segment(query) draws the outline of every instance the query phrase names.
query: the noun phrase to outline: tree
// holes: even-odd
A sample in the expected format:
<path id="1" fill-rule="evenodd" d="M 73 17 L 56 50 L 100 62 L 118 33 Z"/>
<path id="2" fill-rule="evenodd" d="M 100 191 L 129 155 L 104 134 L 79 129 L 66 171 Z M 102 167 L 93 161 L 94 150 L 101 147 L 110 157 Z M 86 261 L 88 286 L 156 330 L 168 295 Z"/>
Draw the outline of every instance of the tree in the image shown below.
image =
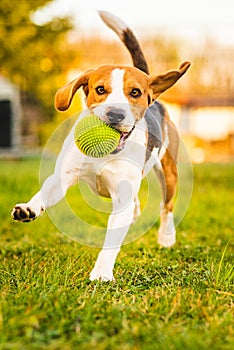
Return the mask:
<path id="1" fill-rule="evenodd" d="M 72 53 L 66 48 L 66 33 L 73 27 L 70 18 L 55 18 L 49 22 L 43 25 L 38 25 L 33 22 L 32 15 L 39 7 L 44 6 L 53 0 L 22 0 L 18 1 L 0 0 L 0 73 L 18 85 L 20 89 L 28 94 L 46 109 L 48 117 L 53 116 L 53 97 L 58 84 L 59 77 L 64 74 L 68 59 Z"/>

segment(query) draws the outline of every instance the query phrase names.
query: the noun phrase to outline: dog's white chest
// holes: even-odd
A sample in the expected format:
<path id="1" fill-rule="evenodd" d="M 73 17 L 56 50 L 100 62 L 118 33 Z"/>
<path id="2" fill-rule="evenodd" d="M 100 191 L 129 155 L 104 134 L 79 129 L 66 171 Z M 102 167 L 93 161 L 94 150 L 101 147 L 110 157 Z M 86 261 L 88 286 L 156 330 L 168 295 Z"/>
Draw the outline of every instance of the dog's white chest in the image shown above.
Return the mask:
<path id="1" fill-rule="evenodd" d="M 91 188 L 95 192 L 102 196 L 109 197 L 110 195 L 110 187 L 118 182 L 118 179 L 122 179 L 124 178 L 130 180 L 134 179 L 135 174 L 141 172 L 142 174 L 145 163 L 145 159 L 147 138 L 145 130 L 145 126 L 143 121 L 141 121 L 127 141 L 123 150 L 117 154 L 110 155 L 103 158 L 95 158 L 83 157 L 79 172 L 79 179 L 84 180 Z"/>

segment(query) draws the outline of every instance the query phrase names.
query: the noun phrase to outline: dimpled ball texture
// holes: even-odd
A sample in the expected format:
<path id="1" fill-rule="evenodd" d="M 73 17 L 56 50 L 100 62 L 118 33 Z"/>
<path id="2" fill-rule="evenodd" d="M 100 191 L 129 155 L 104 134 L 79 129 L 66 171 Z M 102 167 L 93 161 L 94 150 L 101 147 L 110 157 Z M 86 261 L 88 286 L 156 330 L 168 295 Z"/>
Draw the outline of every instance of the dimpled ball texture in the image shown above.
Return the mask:
<path id="1" fill-rule="evenodd" d="M 113 128 L 109 125 L 100 120 L 96 115 L 89 115 L 80 120 L 77 124 L 75 128 L 74 133 L 75 142 L 79 150 L 84 154 L 90 157 L 100 158 L 106 156 L 111 153 L 117 148 L 120 138 L 120 132 Z"/>

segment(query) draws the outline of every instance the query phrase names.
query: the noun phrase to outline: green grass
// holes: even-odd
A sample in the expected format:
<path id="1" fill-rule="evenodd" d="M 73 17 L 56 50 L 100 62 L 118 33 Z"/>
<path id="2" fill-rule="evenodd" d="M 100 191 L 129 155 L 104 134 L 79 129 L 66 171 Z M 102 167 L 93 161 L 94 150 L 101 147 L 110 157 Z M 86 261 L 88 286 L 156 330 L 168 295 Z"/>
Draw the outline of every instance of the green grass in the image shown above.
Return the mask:
<path id="1" fill-rule="evenodd" d="M 116 283 L 89 282 L 88 278 L 98 253 L 98 248 L 84 247 L 61 234 L 53 225 L 46 214 L 35 222 L 28 224 L 11 222 L 10 212 L 15 203 L 25 201 L 38 190 L 38 178 L 39 160 L 26 160 L 24 161 L 0 161 L 1 207 L 0 279 L 1 289 L 0 330 L 0 349 L 44 349 L 48 350 L 91 349 L 160 349 L 165 350 L 186 349 L 193 350 L 212 349 L 227 350 L 233 348 L 232 306 L 233 302 L 233 242 L 231 238 L 233 231 L 233 184 L 234 164 L 215 164 L 195 165 L 194 170 L 194 190 L 191 204 L 186 215 L 177 230 L 178 234 L 177 243 L 173 249 L 161 249 L 157 246 L 155 234 L 157 227 L 153 228 L 139 240 L 123 247 L 118 257 L 115 270 Z"/>

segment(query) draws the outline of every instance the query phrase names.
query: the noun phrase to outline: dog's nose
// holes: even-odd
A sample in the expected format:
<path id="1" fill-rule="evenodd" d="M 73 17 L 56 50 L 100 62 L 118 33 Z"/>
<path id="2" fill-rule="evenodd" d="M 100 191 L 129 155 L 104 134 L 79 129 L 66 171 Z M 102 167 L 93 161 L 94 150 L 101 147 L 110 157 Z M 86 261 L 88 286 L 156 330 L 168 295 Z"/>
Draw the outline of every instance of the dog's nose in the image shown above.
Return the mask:
<path id="1" fill-rule="evenodd" d="M 122 121 L 125 117 L 125 111 L 119 108 L 111 108 L 106 114 L 108 118 L 110 123 L 116 124 Z"/>

